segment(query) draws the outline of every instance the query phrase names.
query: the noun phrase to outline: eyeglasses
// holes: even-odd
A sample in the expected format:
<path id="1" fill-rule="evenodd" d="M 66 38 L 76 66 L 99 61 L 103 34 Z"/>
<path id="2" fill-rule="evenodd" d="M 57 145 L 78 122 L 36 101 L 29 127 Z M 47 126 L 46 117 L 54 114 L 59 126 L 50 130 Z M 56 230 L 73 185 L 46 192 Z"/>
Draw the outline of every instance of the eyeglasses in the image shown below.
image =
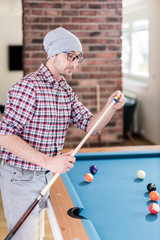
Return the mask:
<path id="1" fill-rule="evenodd" d="M 77 60 L 78 63 L 82 63 L 83 59 L 83 55 L 82 54 L 77 56 L 73 53 L 69 53 L 64 51 L 62 53 L 68 54 L 67 55 L 67 60 L 71 62 L 75 61 L 76 58 Z"/>

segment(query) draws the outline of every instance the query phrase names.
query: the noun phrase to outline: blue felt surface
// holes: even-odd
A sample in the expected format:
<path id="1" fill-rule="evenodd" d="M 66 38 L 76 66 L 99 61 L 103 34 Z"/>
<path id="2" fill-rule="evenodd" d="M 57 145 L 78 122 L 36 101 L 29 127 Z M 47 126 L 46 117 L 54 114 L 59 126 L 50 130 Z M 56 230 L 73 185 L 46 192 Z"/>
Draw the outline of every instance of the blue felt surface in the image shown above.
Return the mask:
<path id="1" fill-rule="evenodd" d="M 83 224 L 84 224 L 90 239 L 99 240 L 97 239 L 106 240 L 148 240 L 153 239 L 157 240 L 160 239 L 160 215 L 151 215 L 148 208 L 151 202 L 146 188 L 148 183 L 152 182 L 157 185 L 157 191 L 160 191 L 160 152 L 156 151 L 152 152 L 148 151 L 148 153 L 144 152 L 130 153 L 105 153 L 77 154 L 77 160 L 73 169 L 68 174 L 69 179 L 70 182 L 67 188 L 74 204 L 77 207 L 83 208 L 81 215 L 85 216 L 88 220 L 83 220 Z M 86 183 L 83 178 L 85 173 L 89 172 L 89 167 L 94 164 L 98 167 L 98 171 L 91 183 Z M 146 173 L 146 178 L 143 180 L 138 180 L 136 174 L 139 169 L 143 169 Z M 68 184 L 64 175 L 63 179 L 66 185 Z M 75 196 L 75 191 L 78 196 L 78 202 Z M 80 201 L 79 206 L 77 206 L 79 200 Z M 70 189 L 70 185 L 74 185 Z M 96 231 L 98 235 L 96 237 Z"/>

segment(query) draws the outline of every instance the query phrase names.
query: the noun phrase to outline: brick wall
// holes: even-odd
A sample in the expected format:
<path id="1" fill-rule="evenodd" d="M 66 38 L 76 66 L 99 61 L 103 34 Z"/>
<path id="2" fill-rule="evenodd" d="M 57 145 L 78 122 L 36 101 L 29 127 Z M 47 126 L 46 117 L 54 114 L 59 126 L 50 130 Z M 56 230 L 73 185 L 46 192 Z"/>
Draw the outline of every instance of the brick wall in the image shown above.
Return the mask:
<path id="1" fill-rule="evenodd" d="M 23 25 L 24 47 L 24 73 L 26 74 L 36 70 L 43 61 L 47 58 L 42 45 L 44 35 L 49 31 L 57 27 L 61 26 L 69 30 L 79 38 L 83 46 L 83 50 L 85 59 L 81 65 L 80 64 L 69 83 L 78 95 L 80 100 L 94 113 L 97 111 L 97 103 L 98 101 L 101 107 L 104 105 L 107 99 L 114 90 L 121 89 L 122 84 L 121 79 L 121 38 L 122 5 L 121 0 L 23 0 Z M 122 143 L 123 121 L 123 110 L 116 112 L 116 113 L 110 122 L 98 135 L 92 136 L 86 141 L 85 147 L 102 145 L 100 146 L 118 145 Z M 65 147 L 76 147 L 85 135 L 81 130 L 71 127 L 68 132 L 66 139 Z M 97 100 L 97 83 L 100 88 L 100 101 Z"/>

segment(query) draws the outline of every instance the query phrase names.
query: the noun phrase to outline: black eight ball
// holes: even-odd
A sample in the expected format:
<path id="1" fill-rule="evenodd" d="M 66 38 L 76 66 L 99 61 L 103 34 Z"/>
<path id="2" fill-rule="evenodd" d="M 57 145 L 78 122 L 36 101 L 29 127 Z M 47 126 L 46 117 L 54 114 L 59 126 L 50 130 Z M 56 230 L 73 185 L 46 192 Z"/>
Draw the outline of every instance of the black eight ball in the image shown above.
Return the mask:
<path id="1" fill-rule="evenodd" d="M 156 185 L 152 183 L 149 183 L 147 186 L 148 191 L 151 192 L 152 191 L 156 191 Z"/>

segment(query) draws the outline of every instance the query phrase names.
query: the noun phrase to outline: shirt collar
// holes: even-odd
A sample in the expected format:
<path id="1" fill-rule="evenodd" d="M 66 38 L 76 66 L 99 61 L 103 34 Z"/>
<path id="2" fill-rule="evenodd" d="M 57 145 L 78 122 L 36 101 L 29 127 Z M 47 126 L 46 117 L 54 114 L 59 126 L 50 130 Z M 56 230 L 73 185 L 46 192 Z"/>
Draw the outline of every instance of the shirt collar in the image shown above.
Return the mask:
<path id="1" fill-rule="evenodd" d="M 50 71 L 44 63 L 42 63 L 39 69 L 45 77 L 45 80 L 52 84 L 58 86 L 55 88 L 59 88 L 60 87 L 67 90 L 67 91 L 71 91 L 71 87 L 69 86 L 67 82 L 63 76 L 62 77 L 60 80 L 60 81 L 57 82 L 56 80 Z"/>
<path id="2" fill-rule="evenodd" d="M 46 66 L 44 63 L 42 63 L 39 69 L 42 73 L 43 75 L 44 77 L 45 75 L 45 80 L 51 83 L 53 83 L 51 84 L 58 82 L 56 80 L 50 71 Z"/>

